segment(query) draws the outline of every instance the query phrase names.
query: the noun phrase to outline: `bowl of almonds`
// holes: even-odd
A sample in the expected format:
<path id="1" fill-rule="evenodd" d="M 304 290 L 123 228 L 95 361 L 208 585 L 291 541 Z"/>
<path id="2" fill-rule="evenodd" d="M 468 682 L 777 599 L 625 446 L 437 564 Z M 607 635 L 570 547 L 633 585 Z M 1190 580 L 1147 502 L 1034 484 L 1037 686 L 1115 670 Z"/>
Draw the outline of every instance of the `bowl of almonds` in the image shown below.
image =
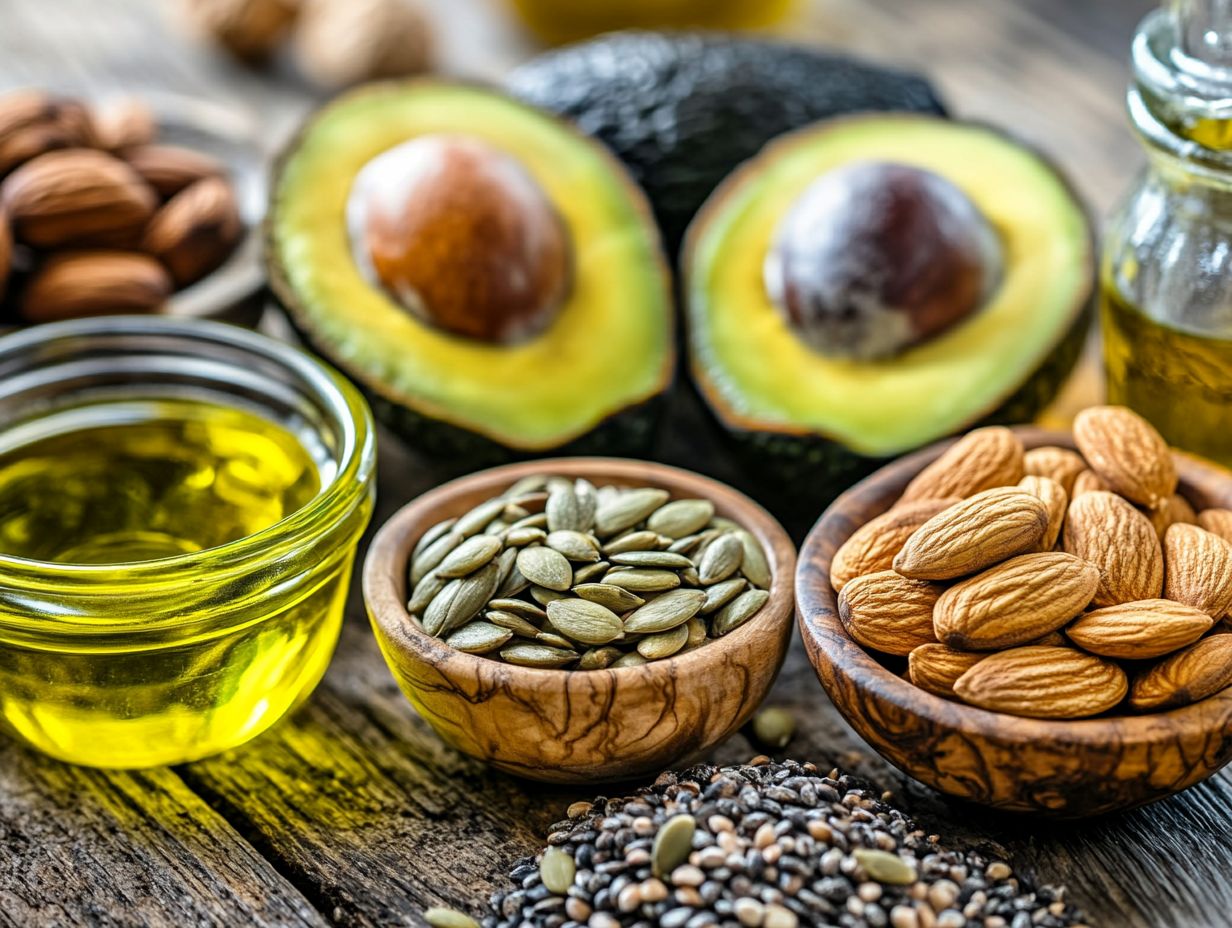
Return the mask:
<path id="1" fill-rule="evenodd" d="M 703 752 L 737 730 L 761 703 L 781 666 L 791 636 L 795 550 L 783 528 L 755 502 L 719 482 L 662 464 L 602 458 L 567 458 L 506 465 L 455 480 L 417 498 L 394 515 L 375 537 L 364 568 L 363 592 L 376 637 L 399 685 L 419 714 L 454 748 L 520 776 L 552 782 L 612 781 L 647 774 Z"/>
<path id="2" fill-rule="evenodd" d="M 797 573 L 798 622 L 811 660 L 831 700 L 864 739 L 895 766 L 944 793 L 1008 810 L 1075 818 L 1128 808 L 1169 796 L 1212 775 L 1232 757 L 1232 626 L 1232 472 L 1170 449 L 1152 426 L 1128 409 L 1110 406 L 1086 409 L 1075 419 L 1073 435 L 1028 428 L 985 427 L 892 463 L 842 495 L 819 520 L 804 544 Z"/>

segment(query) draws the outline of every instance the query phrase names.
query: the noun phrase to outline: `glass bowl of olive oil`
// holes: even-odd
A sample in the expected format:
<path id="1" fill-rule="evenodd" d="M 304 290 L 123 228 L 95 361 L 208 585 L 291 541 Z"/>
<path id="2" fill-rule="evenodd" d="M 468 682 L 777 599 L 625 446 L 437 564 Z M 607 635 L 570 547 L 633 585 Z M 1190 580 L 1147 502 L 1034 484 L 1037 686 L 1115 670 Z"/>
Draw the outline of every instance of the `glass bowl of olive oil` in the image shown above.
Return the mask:
<path id="1" fill-rule="evenodd" d="M 357 542 L 372 513 L 375 445 L 370 413 L 359 392 L 340 375 L 292 348 L 239 328 L 196 320 L 150 317 L 110 317 L 37 326 L 0 339 L 0 727 L 38 749 L 69 762 L 106 767 L 138 767 L 186 762 L 238 745 L 262 732 L 308 695 L 322 676 L 337 642 Z"/>

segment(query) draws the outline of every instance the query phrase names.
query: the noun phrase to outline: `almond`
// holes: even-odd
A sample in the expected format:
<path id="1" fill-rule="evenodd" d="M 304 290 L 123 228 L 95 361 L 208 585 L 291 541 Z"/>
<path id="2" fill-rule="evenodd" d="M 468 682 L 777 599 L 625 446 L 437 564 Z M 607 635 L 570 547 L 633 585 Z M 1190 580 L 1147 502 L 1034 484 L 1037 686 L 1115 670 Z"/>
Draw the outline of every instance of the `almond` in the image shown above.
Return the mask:
<path id="1" fill-rule="evenodd" d="M 1109 710 L 1122 701 L 1129 687 L 1125 672 L 1114 663 L 1068 647 L 1026 646 L 989 655 L 963 674 L 955 683 L 954 691 L 963 701 L 987 710 L 1035 718 L 1068 719 L 1087 717 Z"/>
<path id="2" fill-rule="evenodd" d="M 1060 631 L 1054 631 L 1026 643 L 1027 645 L 1038 646 L 1043 646 L 1064 647 L 1070 645 L 1068 640 Z"/>
<path id="3" fill-rule="evenodd" d="M 157 122 L 154 113 L 146 103 L 136 98 L 124 98 L 110 101 L 96 110 L 94 117 L 95 134 L 99 147 L 112 152 L 150 144 L 157 135 Z"/>
<path id="4" fill-rule="evenodd" d="M 908 660 L 908 679 L 916 686 L 930 693 L 946 698 L 955 698 L 953 687 L 956 680 L 988 655 L 980 653 L 959 651 L 938 643 L 922 644 L 909 653 Z"/>
<path id="5" fill-rule="evenodd" d="M 146 144 L 124 149 L 120 154 L 139 175 L 163 198 L 170 198 L 196 182 L 209 177 L 224 177 L 226 172 L 222 164 L 212 157 L 189 149 L 168 145 Z"/>
<path id="6" fill-rule="evenodd" d="M 890 654 L 904 656 L 920 645 L 935 641 L 932 617 L 934 606 L 942 591 L 939 585 L 923 581 L 907 579 L 891 569 L 854 578 L 844 586 L 838 601 L 840 618 L 851 637 L 863 646 Z"/>
<path id="7" fill-rule="evenodd" d="M 1097 566 L 1101 572 L 1101 581 L 1092 601 L 1098 607 L 1161 597 L 1163 586 L 1164 565 L 1161 544 L 1150 521 L 1127 501 L 1112 493 L 1096 491 L 1076 496 L 1070 503 L 1062 535 L 1063 550 Z"/>
<path id="8" fill-rule="evenodd" d="M 1069 639 L 1085 650 L 1104 657 L 1132 660 L 1157 658 L 1193 643 L 1211 628 L 1214 620 L 1207 614 L 1190 606 L 1164 599 L 1153 599 L 1117 605 L 1091 611 L 1080 617 L 1065 631 Z"/>
<path id="9" fill-rule="evenodd" d="M 222 178 L 211 177 L 196 182 L 169 200 L 150 222 L 141 247 L 158 258 L 167 266 L 178 286 L 185 286 L 196 281 L 221 265 L 234 249 L 243 231 L 243 226 L 230 185 Z"/>
<path id="10" fill-rule="evenodd" d="M 53 248 L 66 245 L 127 243 L 136 238 L 154 211 L 156 200 L 152 191 L 127 164 L 103 152 L 87 149 L 68 149 L 44 154 L 27 163 L 10 175 L 0 188 L 0 195 L 12 221 L 16 239 L 39 248 Z"/>
<path id="11" fill-rule="evenodd" d="M 1168 528 L 1164 540 L 1165 574 L 1164 597 L 1193 607 L 1217 619 L 1223 616 L 1232 606 L 1232 544 L 1198 526 L 1179 523 Z"/>
<path id="12" fill-rule="evenodd" d="M 937 500 L 919 500 L 899 504 L 857 529 L 837 551 L 831 563 L 830 577 L 833 588 L 839 592 L 846 583 L 858 576 L 892 568 L 894 558 L 909 536 L 929 519 L 959 500 L 955 498 Z"/>
<path id="13" fill-rule="evenodd" d="M 1023 475 L 1024 450 L 1021 442 L 1011 430 L 1000 425 L 973 430 L 963 437 L 910 481 L 903 493 L 901 501 L 929 498 L 966 497 L 987 489 L 1016 484 Z"/>
<path id="14" fill-rule="evenodd" d="M 3 299 L 7 286 L 8 279 L 11 272 L 13 245 L 11 230 L 8 219 L 1 208 L 0 210 L 0 299 Z"/>
<path id="15" fill-rule="evenodd" d="M 1209 508 L 1199 513 L 1197 517 L 1197 524 L 1208 531 L 1232 543 L 1232 510 L 1216 508 Z"/>
<path id="16" fill-rule="evenodd" d="M 1090 492 L 1112 492 L 1111 486 L 1092 470 L 1086 469 L 1078 474 L 1075 478 L 1071 492 L 1071 498 Z"/>
<path id="17" fill-rule="evenodd" d="M 1034 475 L 1027 475 L 1018 484 L 1019 488 L 1038 498 L 1044 503 L 1048 510 L 1049 524 L 1044 536 L 1039 544 L 1039 551 L 1051 551 L 1055 547 L 1061 531 L 1069 501 L 1068 495 L 1063 486 L 1051 478 Z"/>
<path id="18" fill-rule="evenodd" d="M 1033 550 L 1039 543 L 1048 527 L 1048 512 L 1042 500 L 1014 487 L 999 487 L 978 493 L 951 506 L 930 519 L 910 536 L 894 559 L 893 568 L 908 578 L 933 580 L 948 579 L 971 574 L 1013 556 Z"/>
<path id="19" fill-rule="evenodd" d="M 21 315 L 30 322 L 42 322 L 85 316 L 122 313 L 152 312 L 158 310 L 171 292 L 171 281 L 166 271 L 158 262 L 146 255 L 121 252 L 92 251 L 62 253 L 49 258 L 29 281 L 22 295 Z"/>
<path id="20" fill-rule="evenodd" d="M 1141 711 L 1151 711 L 1178 707 L 1202 700 L 1232 685 L 1232 634 L 1216 634 L 1200 640 L 1139 674 L 1134 679 L 1129 701 L 1131 708 Z"/>
<path id="21" fill-rule="evenodd" d="M 1043 446 L 1026 451 L 1024 458 L 1024 470 L 1026 474 L 1050 478 L 1060 484 L 1069 495 L 1072 491 L 1075 479 L 1079 473 L 1087 469 L 1087 464 L 1080 454 L 1070 449 L 1057 446 Z"/>
<path id="22" fill-rule="evenodd" d="M 1084 409 L 1076 416 L 1073 429 L 1075 442 L 1093 470 L 1117 492 L 1134 502 L 1152 508 L 1158 506 L 1176 491 L 1177 475 L 1170 449 L 1158 431 L 1139 415 L 1122 406 L 1103 406 Z"/>
<path id="23" fill-rule="evenodd" d="M 38 90 L 23 90 L 0 96 L 0 177 L 29 160 L 52 150 L 88 146 L 95 144 L 89 112 L 78 101 L 54 96 Z"/>
<path id="24" fill-rule="evenodd" d="M 1088 605 L 1099 583 L 1100 573 L 1096 567 L 1065 552 L 1030 553 L 1015 557 L 951 587 L 939 597 L 933 615 L 936 638 L 950 647 L 967 650 L 996 650 L 1025 644 L 1062 627 Z"/>
<path id="25" fill-rule="evenodd" d="M 1153 509 L 1148 509 L 1145 513 L 1155 528 L 1158 536 L 1162 539 L 1170 526 L 1177 523 L 1192 524 L 1197 524 L 1198 520 L 1197 515 L 1187 500 L 1178 493 L 1175 493 Z"/>

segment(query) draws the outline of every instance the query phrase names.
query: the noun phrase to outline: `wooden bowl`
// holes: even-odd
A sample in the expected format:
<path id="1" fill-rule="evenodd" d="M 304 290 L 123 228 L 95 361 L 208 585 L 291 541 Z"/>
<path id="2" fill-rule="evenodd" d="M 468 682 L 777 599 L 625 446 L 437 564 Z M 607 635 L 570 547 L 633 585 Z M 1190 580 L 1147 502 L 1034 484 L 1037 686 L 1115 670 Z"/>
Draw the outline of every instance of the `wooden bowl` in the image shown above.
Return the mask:
<path id="1" fill-rule="evenodd" d="M 797 576 L 798 623 L 811 661 L 826 692 L 846 720 L 883 757 L 913 777 L 949 795 L 1006 810 L 1075 818 L 1131 808 L 1163 798 L 1204 780 L 1232 759 L 1232 688 L 1196 704 L 1161 713 L 1067 721 L 1034 720 L 987 711 L 940 698 L 913 686 L 862 648 L 846 632 L 837 613 L 837 597 L 828 581 L 831 559 L 838 547 L 860 526 L 890 508 L 909 481 L 953 442 L 943 442 L 886 466 L 839 497 L 816 524 L 803 545 Z M 1215 465 L 1179 454 L 1180 491 L 1197 507 L 1232 506 L 1232 477 Z M 1015 430 L 1028 448 L 1044 445 L 1075 447 L 1069 434 L 1021 428 Z"/>
<path id="2" fill-rule="evenodd" d="M 388 664 L 407 698 L 444 741 L 461 751 L 523 778 L 565 783 L 620 780 L 652 773 L 716 745 L 743 724 L 765 697 L 783 661 L 791 637 L 795 548 L 781 526 L 754 501 L 717 481 L 656 463 L 602 458 L 564 458 L 506 465 L 464 477 L 426 493 L 397 512 L 376 535 L 364 567 L 363 590 L 372 624 Z M 634 667 L 584 672 L 521 667 L 458 651 L 427 635 L 407 612 L 407 561 L 414 544 L 427 528 L 502 492 L 518 478 L 539 473 L 585 478 L 596 484 L 643 485 L 665 488 L 675 497 L 703 497 L 714 501 L 716 512 L 745 526 L 763 545 L 773 573 L 769 601 L 752 619 L 728 635 L 678 656 Z"/>

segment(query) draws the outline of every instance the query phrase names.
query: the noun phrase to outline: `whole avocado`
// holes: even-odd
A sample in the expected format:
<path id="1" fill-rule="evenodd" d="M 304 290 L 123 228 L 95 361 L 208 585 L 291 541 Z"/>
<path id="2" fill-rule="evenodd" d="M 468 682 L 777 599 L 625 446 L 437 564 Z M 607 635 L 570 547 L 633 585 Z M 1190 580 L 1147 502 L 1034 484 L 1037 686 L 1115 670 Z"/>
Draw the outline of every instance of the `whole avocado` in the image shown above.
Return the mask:
<path id="1" fill-rule="evenodd" d="M 735 38 L 719 33 L 669 33 L 626 30 L 543 54 L 516 69 L 507 80 L 513 95 L 573 120 L 583 131 L 601 140 L 623 160 L 650 198 L 669 253 L 676 254 L 689 221 L 721 180 L 775 137 L 821 119 L 859 111 L 912 111 L 945 115 L 944 106 L 929 83 L 917 75 L 866 63 L 847 56 L 769 41 Z"/>

